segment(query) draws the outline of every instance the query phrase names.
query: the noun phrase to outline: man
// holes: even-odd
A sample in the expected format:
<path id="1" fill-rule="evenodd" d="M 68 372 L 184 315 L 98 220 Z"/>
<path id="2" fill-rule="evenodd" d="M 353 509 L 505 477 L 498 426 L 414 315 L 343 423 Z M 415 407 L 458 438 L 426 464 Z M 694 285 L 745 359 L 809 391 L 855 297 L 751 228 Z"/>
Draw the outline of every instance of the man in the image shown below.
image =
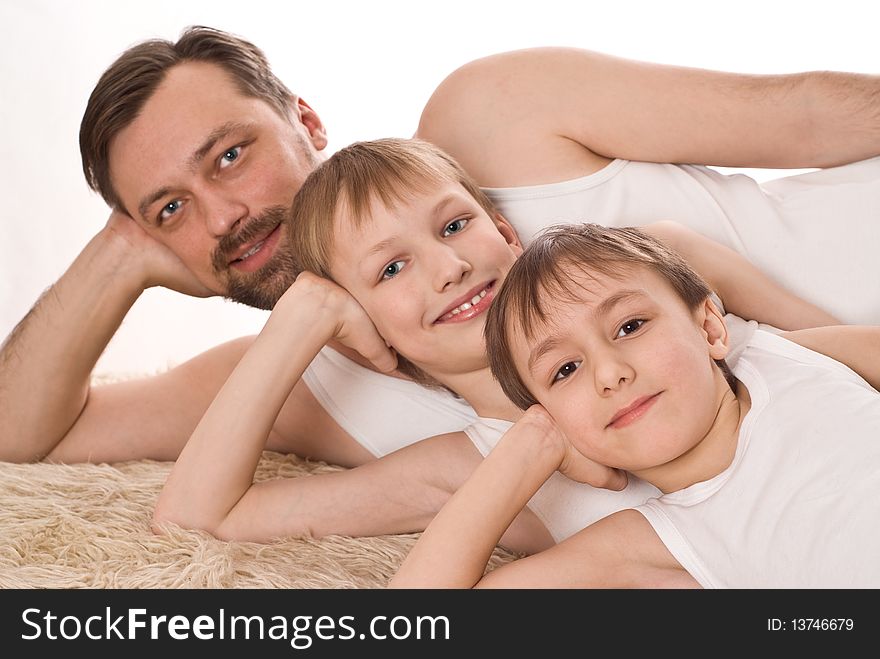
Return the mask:
<path id="1" fill-rule="evenodd" d="M 268 309 L 292 281 L 294 268 L 284 260 L 285 233 L 278 228 L 295 191 L 322 156 L 327 140 L 318 114 L 273 76 L 261 52 L 246 41 L 209 28 L 194 28 L 176 43 L 149 42 L 126 51 L 99 81 L 82 121 L 81 147 L 87 180 L 114 209 L 107 223 L 7 339 L 0 353 L 0 460 L 116 461 L 137 458 L 174 459 L 252 339 L 242 338 L 217 347 L 160 376 L 91 388 L 89 380 L 93 366 L 134 301 L 149 286 L 164 286 L 193 296 L 224 295 Z M 443 82 L 425 108 L 417 134 L 448 150 L 486 187 L 521 186 L 554 183 L 606 171 L 613 158 L 663 162 L 703 162 L 721 166 L 828 167 L 880 154 L 880 127 L 876 102 L 880 82 L 876 76 L 841 74 L 748 76 L 643 64 L 570 49 L 547 49 L 503 54 L 467 65 Z M 347 374 L 357 365 L 333 363 L 341 375 L 331 385 L 314 373 L 297 385 L 275 422 L 267 447 L 344 465 L 359 465 L 414 439 L 462 428 L 472 414 L 450 397 L 396 378 L 383 390 Z M 386 442 L 378 447 L 363 435 L 359 420 L 370 417 L 369 397 L 382 395 L 418 410 L 413 423 L 371 421 L 371 432 Z M 379 336 L 365 336 L 361 348 L 367 360 L 348 350 L 348 357 L 364 364 L 377 359 L 387 371 L 394 367 Z M 333 399 L 344 389 L 344 402 Z"/>

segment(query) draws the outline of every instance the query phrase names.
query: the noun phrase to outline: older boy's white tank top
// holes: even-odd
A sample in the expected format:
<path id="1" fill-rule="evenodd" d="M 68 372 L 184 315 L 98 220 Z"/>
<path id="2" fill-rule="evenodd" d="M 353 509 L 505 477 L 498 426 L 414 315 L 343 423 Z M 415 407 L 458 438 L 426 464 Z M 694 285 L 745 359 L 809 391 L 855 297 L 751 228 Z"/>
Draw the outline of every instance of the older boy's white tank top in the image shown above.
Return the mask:
<path id="1" fill-rule="evenodd" d="M 748 588 L 880 588 L 880 440 L 880 394 L 844 365 L 780 337 L 757 330 L 733 370 L 751 395 L 751 407 L 742 423 L 732 465 L 713 478 L 647 502 L 638 508 L 676 559 L 703 587 Z"/>
<path id="2" fill-rule="evenodd" d="M 880 324 L 880 269 L 877 264 L 880 247 L 880 157 L 860 162 L 760 183 L 743 174 L 726 175 L 706 167 L 616 160 L 592 175 L 554 184 L 512 188 L 490 188 L 485 191 L 526 243 L 545 227 L 562 222 L 593 222 L 607 226 L 639 226 L 659 220 L 674 220 L 740 252 L 786 288 L 852 324 Z"/>

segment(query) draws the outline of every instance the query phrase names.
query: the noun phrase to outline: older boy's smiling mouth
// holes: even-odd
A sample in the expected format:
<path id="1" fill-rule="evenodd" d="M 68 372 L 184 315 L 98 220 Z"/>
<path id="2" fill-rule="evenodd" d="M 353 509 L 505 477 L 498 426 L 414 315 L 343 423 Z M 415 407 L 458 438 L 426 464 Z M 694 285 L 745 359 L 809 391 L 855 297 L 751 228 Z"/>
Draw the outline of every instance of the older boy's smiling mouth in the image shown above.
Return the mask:
<path id="1" fill-rule="evenodd" d="M 462 322 L 470 319 L 482 313 L 488 309 L 494 296 L 494 288 L 495 280 L 482 284 L 456 300 L 435 320 L 434 324 L 453 322 Z"/>

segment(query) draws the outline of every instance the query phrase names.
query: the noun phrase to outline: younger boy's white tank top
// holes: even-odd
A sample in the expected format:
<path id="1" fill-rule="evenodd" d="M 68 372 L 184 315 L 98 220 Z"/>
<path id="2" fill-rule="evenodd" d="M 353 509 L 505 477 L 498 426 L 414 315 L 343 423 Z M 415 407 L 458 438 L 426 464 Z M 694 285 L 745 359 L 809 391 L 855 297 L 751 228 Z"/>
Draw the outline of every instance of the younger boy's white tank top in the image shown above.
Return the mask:
<path id="1" fill-rule="evenodd" d="M 484 189 L 526 243 L 544 228 L 557 223 L 592 222 L 608 226 L 640 226 L 660 220 L 673 220 L 738 251 L 783 286 L 850 324 L 880 324 L 880 281 L 877 264 L 880 247 L 880 157 L 847 165 L 783 178 L 760 184 L 744 174 L 726 175 L 705 166 L 662 164 L 616 160 L 592 175 L 558 183 L 525 187 Z"/>

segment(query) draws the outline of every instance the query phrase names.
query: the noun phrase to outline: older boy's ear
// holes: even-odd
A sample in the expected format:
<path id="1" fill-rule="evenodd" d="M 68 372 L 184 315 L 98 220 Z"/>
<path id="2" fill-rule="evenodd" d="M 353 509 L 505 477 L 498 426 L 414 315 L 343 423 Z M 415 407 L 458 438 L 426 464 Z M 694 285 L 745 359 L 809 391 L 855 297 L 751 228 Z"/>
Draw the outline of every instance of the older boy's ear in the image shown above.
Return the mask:
<path id="1" fill-rule="evenodd" d="M 730 336 L 721 312 L 711 299 L 707 298 L 698 310 L 698 318 L 700 322 L 709 347 L 709 355 L 716 360 L 720 360 L 726 357 L 730 349 Z"/>
<path id="2" fill-rule="evenodd" d="M 514 248 L 518 255 L 522 252 L 523 248 L 517 233 L 516 231 L 505 217 L 501 213 L 496 211 L 494 215 L 493 219 L 498 230 L 504 237 L 507 243 L 513 248 Z"/>

